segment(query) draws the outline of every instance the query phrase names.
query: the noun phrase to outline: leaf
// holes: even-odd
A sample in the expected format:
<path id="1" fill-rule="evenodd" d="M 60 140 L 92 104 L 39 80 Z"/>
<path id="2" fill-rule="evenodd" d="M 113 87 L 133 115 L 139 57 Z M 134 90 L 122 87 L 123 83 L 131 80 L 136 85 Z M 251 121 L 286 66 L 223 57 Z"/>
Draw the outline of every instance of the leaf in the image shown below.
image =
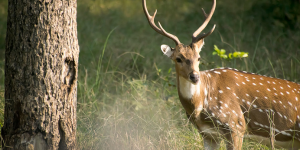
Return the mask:
<path id="1" fill-rule="evenodd" d="M 228 55 L 229 59 L 232 59 L 232 55 L 234 54 L 230 53 Z"/>
<path id="2" fill-rule="evenodd" d="M 229 57 L 225 54 L 220 55 L 222 58 L 227 59 Z"/>
<path id="3" fill-rule="evenodd" d="M 220 54 L 225 54 L 226 52 L 226 50 L 222 49 L 221 48 Z"/>
<path id="4" fill-rule="evenodd" d="M 248 53 L 245 53 L 241 56 L 244 57 L 248 57 Z"/>
<path id="5" fill-rule="evenodd" d="M 214 50 L 219 51 L 218 47 L 215 45 L 214 46 Z"/>
<path id="6" fill-rule="evenodd" d="M 248 57 L 248 53 L 244 52 L 234 52 L 233 55 L 234 58 L 239 58 Z"/>
<path id="7" fill-rule="evenodd" d="M 169 75 L 172 69 L 171 67 L 168 71 Z"/>

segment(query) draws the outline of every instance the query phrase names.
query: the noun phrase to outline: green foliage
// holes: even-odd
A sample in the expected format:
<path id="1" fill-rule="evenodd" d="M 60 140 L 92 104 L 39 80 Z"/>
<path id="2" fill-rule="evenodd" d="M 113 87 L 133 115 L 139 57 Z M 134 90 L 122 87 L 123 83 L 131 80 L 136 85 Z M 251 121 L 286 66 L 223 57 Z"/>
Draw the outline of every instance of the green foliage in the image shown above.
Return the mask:
<path id="1" fill-rule="evenodd" d="M 215 44 L 214 46 L 214 53 L 213 51 L 212 55 L 218 55 L 220 58 L 222 62 L 222 66 L 224 67 L 227 61 L 228 62 L 229 62 L 234 59 L 239 58 L 244 58 L 248 57 L 248 53 L 246 52 L 240 52 L 238 51 L 231 53 L 226 54 L 226 50 L 224 49 L 219 49 Z"/>
<path id="2" fill-rule="evenodd" d="M 215 45 L 214 44 L 214 49 L 215 51 L 211 54 L 215 55 L 217 54 L 221 59 L 230 60 L 236 58 L 241 58 L 248 57 L 248 53 L 246 52 L 237 52 L 229 53 L 227 56 L 226 51 L 227 50 L 221 49 L 221 50 Z"/>

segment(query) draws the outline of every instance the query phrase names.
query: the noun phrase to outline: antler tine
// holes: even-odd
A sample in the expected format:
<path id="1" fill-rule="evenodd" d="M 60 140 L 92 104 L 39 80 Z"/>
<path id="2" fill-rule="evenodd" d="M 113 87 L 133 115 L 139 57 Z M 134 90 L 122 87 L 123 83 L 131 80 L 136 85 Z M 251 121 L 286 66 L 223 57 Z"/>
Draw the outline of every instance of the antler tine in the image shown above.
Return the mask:
<path id="1" fill-rule="evenodd" d="M 173 40 L 176 44 L 176 45 L 180 44 L 180 43 L 179 39 L 175 36 L 165 31 L 161 25 L 159 21 L 158 23 L 159 25 L 161 30 L 164 34 L 165 35 Z"/>
<path id="2" fill-rule="evenodd" d="M 197 38 L 198 35 L 202 32 L 209 22 L 215 10 L 216 4 L 216 0 L 213 0 L 213 5 L 211 10 L 208 16 L 207 14 L 206 14 L 203 8 L 202 10 L 203 12 L 206 18 L 206 19 L 202 25 L 194 32 L 192 37 L 192 41 L 195 42 L 201 39 L 206 37 L 211 34 L 214 30 L 215 28 L 215 24 L 214 27 L 210 30 L 211 31 L 203 35 L 201 35 L 201 36 Z"/>
<path id="3" fill-rule="evenodd" d="M 149 15 L 149 13 L 147 9 L 146 2 L 146 0 L 141 1 L 143 2 L 143 9 L 149 23 L 152 28 L 157 32 L 162 35 L 167 37 L 171 39 L 175 42 L 176 45 L 179 45 L 180 43 L 179 39 L 176 36 L 169 33 L 164 30 L 160 24 L 160 28 L 157 27 L 154 20 L 155 18 L 156 12 L 157 14 L 157 9 L 154 13 L 153 16 Z"/>
<path id="4" fill-rule="evenodd" d="M 202 7 L 202 11 L 204 14 L 205 18 L 207 18 L 208 17 L 204 9 Z"/>
<path id="5" fill-rule="evenodd" d="M 203 35 L 197 37 L 193 37 L 192 41 L 193 43 L 199 41 L 201 39 L 205 38 L 211 34 L 214 30 L 216 26 L 215 23 L 213 27 L 208 33 L 201 34 Z"/>

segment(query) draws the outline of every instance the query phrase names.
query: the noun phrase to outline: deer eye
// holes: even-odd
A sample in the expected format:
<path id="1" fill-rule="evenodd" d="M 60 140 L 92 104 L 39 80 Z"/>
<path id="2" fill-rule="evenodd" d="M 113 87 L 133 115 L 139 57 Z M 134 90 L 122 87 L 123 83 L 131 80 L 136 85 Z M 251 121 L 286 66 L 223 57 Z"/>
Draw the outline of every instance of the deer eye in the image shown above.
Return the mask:
<path id="1" fill-rule="evenodd" d="M 176 58 L 176 60 L 179 64 L 180 63 L 183 61 L 179 58 Z"/>

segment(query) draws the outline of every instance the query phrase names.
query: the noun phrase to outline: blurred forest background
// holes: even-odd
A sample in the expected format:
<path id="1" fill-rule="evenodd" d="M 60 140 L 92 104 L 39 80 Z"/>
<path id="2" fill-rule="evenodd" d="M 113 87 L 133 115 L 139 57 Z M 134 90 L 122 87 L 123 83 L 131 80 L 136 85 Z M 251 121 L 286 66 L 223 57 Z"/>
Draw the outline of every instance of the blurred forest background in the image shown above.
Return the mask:
<path id="1" fill-rule="evenodd" d="M 78 36 L 80 48 L 77 119 L 77 149 L 203 149 L 202 140 L 198 133 L 187 120 L 185 113 L 179 101 L 175 85 L 175 70 L 171 61 L 160 52 L 160 44 L 166 44 L 174 46 L 172 41 L 158 34 L 150 28 L 143 12 L 141 0 L 78 0 Z M 203 60 L 200 70 L 204 70 L 222 66 L 290 80 L 300 83 L 300 0 L 253 0 L 249 1 L 233 0 L 218 0 L 216 10 L 212 19 L 204 32 L 210 30 L 213 24 L 217 25 L 214 33 L 205 39 L 205 46 L 200 54 Z M 160 21 L 165 29 L 169 32 L 176 35 L 185 44 L 190 44 L 192 34 L 202 23 L 204 19 L 201 8 L 209 12 L 212 4 L 211 0 L 148 0 L 147 5 L 151 16 L 157 8 L 158 10 L 156 21 Z M 4 65 L 7 7 L 7 1 L 0 0 L 0 125 L 3 125 L 4 99 Z M 221 60 L 218 56 L 212 56 L 214 44 L 228 52 L 243 51 L 249 53 L 249 57 L 230 61 Z M 258 143 L 248 140 L 243 144 L 243 149 L 268 149 Z"/>

